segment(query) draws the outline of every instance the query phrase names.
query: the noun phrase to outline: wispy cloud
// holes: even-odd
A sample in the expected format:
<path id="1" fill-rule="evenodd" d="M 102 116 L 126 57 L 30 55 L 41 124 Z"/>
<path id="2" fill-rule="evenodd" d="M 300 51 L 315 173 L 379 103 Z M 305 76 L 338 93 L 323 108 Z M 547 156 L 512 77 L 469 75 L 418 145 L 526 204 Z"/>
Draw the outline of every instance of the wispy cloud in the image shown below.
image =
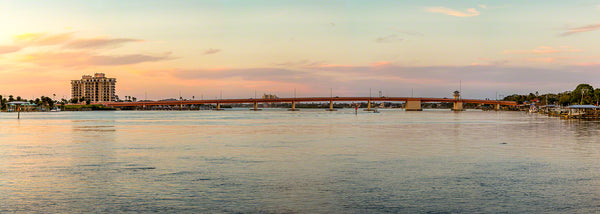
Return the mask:
<path id="1" fill-rule="evenodd" d="M 44 33 L 27 33 L 14 36 L 14 44 L 7 46 L 0 46 L 0 54 L 23 52 L 22 49 L 27 49 L 26 52 L 15 57 L 21 62 L 30 63 L 42 66 L 73 67 L 106 66 L 113 66 L 137 64 L 139 63 L 160 61 L 172 59 L 171 52 L 156 55 L 146 54 L 129 54 L 119 55 L 103 53 L 102 48 L 118 47 L 126 43 L 139 42 L 144 40 L 129 38 L 111 38 L 107 37 L 85 38 L 78 38 L 73 32 L 55 34 L 42 32 Z"/>
<path id="2" fill-rule="evenodd" d="M 424 9 L 426 9 L 426 11 L 433 13 L 440 13 L 452 16 L 463 17 L 469 17 L 481 15 L 479 14 L 481 13 L 474 8 L 470 8 L 465 11 L 467 12 L 463 12 L 448 8 L 444 7 L 429 7 Z"/>
<path id="3" fill-rule="evenodd" d="M 139 42 L 143 41 L 138 39 L 122 38 L 117 38 L 113 39 L 107 38 L 93 38 L 89 39 L 76 39 L 72 41 L 69 42 L 63 46 L 63 48 L 74 49 L 81 49 L 96 48 L 113 47 L 117 47 L 125 43 L 134 42 Z"/>
<path id="4" fill-rule="evenodd" d="M 477 5 L 481 8 L 485 9 L 488 7 L 485 5 L 481 4 Z"/>
<path id="5" fill-rule="evenodd" d="M 502 66 L 511 63 L 511 61 L 504 59 L 493 59 L 482 57 L 478 58 L 478 60 L 480 61 L 471 63 L 472 66 Z"/>
<path id="6" fill-rule="evenodd" d="M 211 48 L 205 51 L 204 52 L 203 54 L 207 55 L 211 54 L 215 54 L 221 51 L 220 49 L 215 49 Z"/>
<path id="7" fill-rule="evenodd" d="M 276 66 L 287 67 L 314 67 L 319 66 L 325 64 L 325 62 L 323 61 L 312 61 L 304 59 L 305 60 L 293 61 L 277 63 L 273 64 Z"/>
<path id="8" fill-rule="evenodd" d="M 569 47 L 565 46 L 562 46 L 557 49 L 558 48 L 549 47 L 545 46 L 541 46 L 537 48 L 532 50 L 506 50 L 502 52 L 505 54 L 549 54 L 556 53 L 577 52 L 584 52 L 581 50 L 577 49 L 573 49 Z"/>
<path id="9" fill-rule="evenodd" d="M 74 67 L 101 66 L 112 66 L 136 64 L 146 62 L 153 62 L 171 59 L 170 57 L 171 53 L 166 53 L 161 56 L 155 56 L 140 54 L 122 55 L 116 56 L 102 55 L 98 55 L 87 52 L 81 52 L 45 52 L 28 54 L 23 57 L 21 61 L 36 64 L 42 66 Z"/>
<path id="10" fill-rule="evenodd" d="M 413 31 L 403 30 L 399 29 L 398 32 L 405 35 L 414 36 L 424 36 L 424 34 L 420 32 Z"/>
<path id="11" fill-rule="evenodd" d="M 18 46 L 0 46 L 0 54 L 4 54 L 16 52 L 22 49 L 22 47 Z"/>
<path id="12" fill-rule="evenodd" d="M 566 32 L 562 33 L 561 36 L 568 36 L 573 34 L 585 32 L 592 31 L 600 29 L 600 23 L 596 24 L 594 24 L 585 26 L 570 28 L 568 28 Z"/>
<path id="13" fill-rule="evenodd" d="M 371 66 L 374 67 L 381 67 L 392 66 L 392 62 L 386 61 L 380 61 L 372 63 L 371 62 Z"/>
<path id="14" fill-rule="evenodd" d="M 27 33 L 14 36 L 13 41 L 22 47 L 49 46 L 61 45 L 62 49 L 86 49 L 103 48 L 118 47 L 126 43 L 136 42 L 140 42 L 144 40 L 129 38 L 109 38 L 105 37 L 91 38 L 76 38 L 73 32 L 55 34 L 42 32 L 43 33 Z"/>
<path id="15" fill-rule="evenodd" d="M 375 42 L 380 43 L 390 43 L 399 42 L 403 41 L 403 38 L 401 38 L 395 34 L 391 34 L 393 35 L 381 36 L 383 37 L 377 37 L 375 40 Z"/>
<path id="16" fill-rule="evenodd" d="M 568 59 L 571 57 L 540 57 L 538 58 L 529 58 L 525 59 L 526 61 L 533 62 L 539 62 L 552 63 L 557 61 L 559 60 Z"/>
<path id="17" fill-rule="evenodd" d="M 46 33 L 29 33 L 17 35 L 14 38 L 14 42 L 20 44 L 30 46 L 41 46 L 56 45 L 64 43 L 72 39 L 73 33 L 69 31 L 69 33 L 52 34 Z"/>
<path id="18" fill-rule="evenodd" d="M 182 70 L 173 71 L 172 74 L 177 77 L 183 79 L 209 79 L 230 78 L 239 77 L 243 79 L 262 80 L 268 77 L 268 80 L 283 79 L 288 79 L 296 77 L 299 75 L 303 74 L 303 72 L 292 70 L 287 69 L 271 68 L 247 68 L 243 69 L 220 69 L 216 70 L 212 69 L 204 69 Z"/>

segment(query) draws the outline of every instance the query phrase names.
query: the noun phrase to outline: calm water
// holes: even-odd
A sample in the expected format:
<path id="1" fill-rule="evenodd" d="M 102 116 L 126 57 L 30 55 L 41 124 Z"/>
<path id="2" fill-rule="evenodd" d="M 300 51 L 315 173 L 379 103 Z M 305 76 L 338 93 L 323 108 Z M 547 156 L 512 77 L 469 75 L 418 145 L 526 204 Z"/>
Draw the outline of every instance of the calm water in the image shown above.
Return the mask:
<path id="1" fill-rule="evenodd" d="M 282 110 L 244 111 L 186 111 L 182 112 L 150 111 L 23 113 L 20 121 L 14 113 L 0 113 L 0 213 L 13 212 L 75 213 L 104 212 L 271 213 L 421 213 L 487 212 L 534 213 L 600 213 L 600 122 L 569 121 L 518 112 L 487 112 L 471 111 L 456 113 L 448 111 L 405 112 L 400 110 L 382 110 L 380 114 L 360 112 L 355 116 L 353 109 L 330 112 L 322 110 L 302 110 L 296 113 Z"/>

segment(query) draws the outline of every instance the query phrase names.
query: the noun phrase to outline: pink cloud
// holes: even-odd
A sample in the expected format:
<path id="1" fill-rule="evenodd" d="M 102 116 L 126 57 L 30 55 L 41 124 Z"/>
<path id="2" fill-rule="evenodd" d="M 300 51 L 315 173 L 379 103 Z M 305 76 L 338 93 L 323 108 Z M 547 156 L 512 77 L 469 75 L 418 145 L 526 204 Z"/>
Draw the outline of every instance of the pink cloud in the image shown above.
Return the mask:
<path id="1" fill-rule="evenodd" d="M 170 53 L 166 53 L 161 56 L 155 56 L 139 54 L 122 55 L 118 56 L 98 55 L 87 52 L 44 52 L 40 53 L 34 53 L 23 56 L 21 61 L 36 64 L 42 66 L 78 67 L 95 66 L 110 66 L 136 64 L 146 62 L 152 62 L 166 60 L 170 59 Z"/>
<path id="2" fill-rule="evenodd" d="M 320 65 L 319 65 L 313 67 L 324 68 L 342 68 L 346 67 L 347 68 L 351 67 L 355 67 L 355 65 L 341 64 L 322 64 Z"/>
<path id="3" fill-rule="evenodd" d="M 481 13 L 474 8 L 470 8 L 465 12 L 463 12 L 448 8 L 444 7 L 428 7 L 430 8 L 426 8 L 426 11 L 433 13 L 440 13 L 452 16 L 463 17 L 468 17 L 481 15 L 479 14 Z"/>
<path id="4" fill-rule="evenodd" d="M 580 66 L 600 66 L 600 62 L 588 62 L 584 63 L 576 63 L 573 65 Z"/>
<path id="5" fill-rule="evenodd" d="M 543 62 L 550 63 L 554 62 L 558 60 L 568 59 L 570 57 L 543 57 L 541 58 L 529 58 L 525 59 L 526 61 L 535 62 Z"/>
<path id="6" fill-rule="evenodd" d="M 560 35 L 562 36 L 566 36 L 578 33 L 592 31 L 600 29 L 600 23 L 598 24 L 596 24 L 579 27 L 572 28 L 568 28 L 568 30 Z"/>
<path id="7" fill-rule="evenodd" d="M 221 51 L 220 49 L 215 49 L 211 48 L 207 50 L 203 53 L 206 55 L 213 54 L 215 54 Z"/>
<path id="8" fill-rule="evenodd" d="M 551 47 L 541 46 L 537 48 L 532 50 L 506 50 L 502 53 L 507 54 L 545 54 L 556 53 L 577 52 L 583 52 L 582 50 L 576 49 L 572 49 L 566 46 L 562 46 L 558 49 Z"/>

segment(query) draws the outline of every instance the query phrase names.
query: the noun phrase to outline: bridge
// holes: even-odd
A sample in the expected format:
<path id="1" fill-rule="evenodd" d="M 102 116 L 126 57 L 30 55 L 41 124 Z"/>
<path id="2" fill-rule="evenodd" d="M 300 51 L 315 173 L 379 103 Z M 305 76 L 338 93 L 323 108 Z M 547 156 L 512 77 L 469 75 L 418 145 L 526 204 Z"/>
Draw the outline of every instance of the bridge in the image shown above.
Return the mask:
<path id="1" fill-rule="evenodd" d="M 459 111 L 463 111 L 463 104 L 470 103 L 493 105 L 496 110 L 500 110 L 500 106 L 516 106 L 517 102 L 511 101 L 485 100 L 473 99 L 461 99 L 457 97 L 453 98 L 435 98 L 413 97 L 301 97 L 297 98 L 283 98 L 263 99 L 265 98 L 254 99 L 250 98 L 246 99 L 221 99 L 199 100 L 156 101 L 124 102 L 117 102 L 99 103 L 106 106 L 113 107 L 137 107 L 158 106 L 177 106 L 190 105 L 213 104 L 217 105 L 215 110 L 222 110 L 221 104 L 253 104 L 254 108 L 250 110 L 258 110 L 258 103 L 291 103 L 291 109 L 292 111 L 296 110 L 296 103 L 303 102 L 329 102 L 329 110 L 333 110 L 333 102 L 367 102 L 367 110 L 371 110 L 371 102 L 405 102 L 405 111 L 422 111 L 421 103 L 433 102 L 450 103 L 454 103 L 452 110 Z"/>

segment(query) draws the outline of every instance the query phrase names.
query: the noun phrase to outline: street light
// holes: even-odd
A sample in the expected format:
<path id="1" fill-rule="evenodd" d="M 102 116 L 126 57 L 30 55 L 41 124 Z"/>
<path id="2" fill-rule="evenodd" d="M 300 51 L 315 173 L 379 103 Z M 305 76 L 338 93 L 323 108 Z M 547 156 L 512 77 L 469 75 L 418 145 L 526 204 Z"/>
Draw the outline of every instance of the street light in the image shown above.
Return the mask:
<path id="1" fill-rule="evenodd" d="M 585 94 L 589 89 L 581 89 L 581 93 L 580 106 L 582 104 L 583 98 Z"/>

